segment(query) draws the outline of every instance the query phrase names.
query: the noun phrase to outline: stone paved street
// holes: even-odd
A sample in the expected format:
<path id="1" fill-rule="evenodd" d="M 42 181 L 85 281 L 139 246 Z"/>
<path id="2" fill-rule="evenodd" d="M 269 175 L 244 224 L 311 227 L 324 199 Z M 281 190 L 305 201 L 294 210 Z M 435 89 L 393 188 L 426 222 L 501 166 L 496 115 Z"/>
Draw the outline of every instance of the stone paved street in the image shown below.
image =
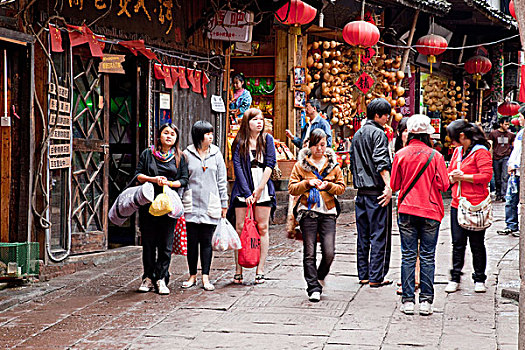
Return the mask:
<path id="1" fill-rule="evenodd" d="M 231 252 L 214 255 L 212 278 L 218 288 L 213 292 L 205 292 L 200 285 L 189 290 L 181 290 L 180 283 L 187 277 L 185 257 L 174 256 L 171 268 L 171 296 L 160 296 L 154 293 L 140 294 L 136 292 L 142 271 L 139 248 L 130 249 L 126 258 L 20 289 L 9 289 L 0 292 L 0 302 L 15 299 L 17 293 L 34 295 L 0 311 L 0 345 L 4 348 L 27 349 L 233 349 L 408 349 L 517 349 L 518 317 L 518 303 L 501 297 L 501 288 L 518 287 L 518 238 L 497 235 L 495 230 L 503 228 L 503 203 L 495 203 L 496 223 L 488 230 L 486 241 L 488 251 L 487 294 L 475 294 L 470 276 L 472 270 L 469 252 L 467 256 L 461 290 L 449 296 L 444 291 L 450 266 L 451 247 L 448 216 L 443 220 L 437 251 L 435 313 L 431 316 L 406 316 L 400 312 L 400 298 L 396 294 L 396 284 L 377 289 L 359 285 L 356 275 L 356 232 L 353 214 L 343 214 L 338 221 L 337 254 L 321 302 L 314 304 L 307 301 L 302 273 L 302 243 L 285 238 L 284 226 L 271 226 L 271 248 L 266 275 L 268 279 L 264 285 L 253 285 L 254 271 L 245 272 L 245 285 L 239 286 L 230 283 L 233 273 Z M 397 282 L 400 278 L 400 248 L 398 230 L 394 226 L 391 269 L 389 276 Z"/>

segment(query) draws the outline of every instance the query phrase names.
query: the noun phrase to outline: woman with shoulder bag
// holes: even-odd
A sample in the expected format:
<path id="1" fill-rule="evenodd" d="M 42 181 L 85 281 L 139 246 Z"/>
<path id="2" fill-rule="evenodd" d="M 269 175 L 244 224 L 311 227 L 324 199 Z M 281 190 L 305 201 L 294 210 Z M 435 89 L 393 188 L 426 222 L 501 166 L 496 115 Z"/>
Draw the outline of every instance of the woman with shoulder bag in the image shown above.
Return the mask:
<path id="1" fill-rule="evenodd" d="M 303 260 L 304 276 L 307 283 L 307 292 L 310 301 L 316 302 L 320 301 L 324 280 L 328 274 L 335 255 L 336 219 L 340 212 L 340 208 L 336 196 L 344 194 L 345 188 L 342 171 L 338 164 L 335 153 L 331 148 L 327 148 L 327 134 L 321 129 L 315 129 L 310 133 L 309 147 L 301 150 L 296 163 L 292 171 L 288 187 L 289 193 L 294 196 L 300 196 L 294 212 L 300 225 L 303 238 Z M 322 259 L 319 266 L 316 265 L 316 250 L 318 233 L 320 238 L 322 253 Z"/>
<path id="2" fill-rule="evenodd" d="M 238 234 L 242 233 L 246 212 L 248 205 L 254 205 L 254 215 L 261 241 L 260 245 L 261 249 L 260 260 L 256 270 L 255 284 L 265 283 L 264 268 L 269 247 L 269 220 L 271 213 L 276 209 L 275 189 L 270 177 L 276 164 L 276 152 L 273 136 L 264 132 L 264 118 L 262 112 L 256 108 L 250 108 L 245 112 L 237 135 L 232 146 L 232 160 L 234 169 L 235 179 L 231 195 L 231 202 L 228 214 L 229 221 L 234 223 Z M 236 270 L 233 281 L 236 284 L 243 284 L 242 268 L 238 262 L 238 255 L 236 250 L 235 254 Z"/>
<path id="3" fill-rule="evenodd" d="M 485 273 L 486 265 L 486 250 L 484 242 L 486 227 L 472 227 L 468 228 L 462 227 L 462 217 L 468 219 L 468 206 L 484 205 L 486 209 L 476 215 L 491 215 L 491 206 L 488 186 L 493 174 L 491 155 L 489 151 L 490 145 L 480 127 L 465 120 L 458 120 L 451 123 L 447 128 L 447 133 L 456 149 L 453 155 L 448 169 L 449 179 L 452 185 L 451 224 L 453 251 L 453 266 L 451 270 L 451 278 L 445 290 L 448 293 L 453 293 L 458 289 L 462 272 L 466 247 L 468 239 L 472 251 L 474 272 L 472 276 L 475 283 L 474 291 L 478 293 L 486 292 L 485 281 L 487 277 Z"/>
<path id="4" fill-rule="evenodd" d="M 139 208 L 139 224 L 143 249 L 143 258 L 144 272 L 139 292 L 147 292 L 156 289 L 159 294 L 166 295 L 171 293 L 167 286 L 169 279 L 169 272 L 176 220 L 167 214 L 160 216 L 154 216 L 149 213 L 150 204 Z M 167 185 L 173 188 L 185 187 L 188 182 L 188 168 L 187 163 L 179 147 L 179 130 L 174 124 L 163 124 L 159 129 L 157 143 L 149 149 L 144 150 L 140 156 L 136 171 L 137 180 L 141 183 L 150 182 L 154 184 L 155 196 L 163 192 L 163 186 Z"/>
<path id="5" fill-rule="evenodd" d="M 207 121 L 197 121 L 193 126 L 191 132 L 193 143 L 184 152 L 188 162 L 189 176 L 188 186 L 183 196 L 183 200 L 187 230 L 187 259 L 190 277 L 182 284 L 182 288 L 189 288 L 196 285 L 197 273 L 197 267 L 200 245 L 200 256 L 202 272 L 202 281 L 204 290 L 212 291 L 216 288 L 209 280 L 209 275 L 212 258 L 212 237 L 221 217 L 225 217 L 228 203 L 226 166 L 222 155 L 218 147 L 212 144 L 213 140 L 213 126 Z"/>
<path id="6" fill-rule="evenodd" d="M 392 167 L 391 186 L 393 191 L 399 191 L 398 210 L 398 224 L 401 240 L 402 261 L 401 268 L 402 292 L 402 304 L 401 311 L 407 314 L 413 314 L 415 301 L 415 278 L 416 262 L 419 250 L 420 272 L 419 314 L 428 315 L 433 314 L 435 258 L 435 254 L 440 224 L 444 214 L 443 200 L 440 192 L 445 192 L 449 186 L 447 169 L 442 155 L 433 149 L 430 137 L 435 131 L 430 122 L 430 118 L 424 115 L 413 115 L 407 120 L 408 139 L 406 147 L 399 150 L 395 155 Z"/>

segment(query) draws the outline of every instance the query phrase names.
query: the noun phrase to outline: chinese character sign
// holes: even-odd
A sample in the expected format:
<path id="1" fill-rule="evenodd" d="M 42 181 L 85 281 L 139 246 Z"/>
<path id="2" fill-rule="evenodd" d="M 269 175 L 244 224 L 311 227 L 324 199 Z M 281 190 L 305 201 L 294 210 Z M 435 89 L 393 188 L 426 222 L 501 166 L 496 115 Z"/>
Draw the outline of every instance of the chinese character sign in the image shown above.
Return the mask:
<path id="1" fill-rule="evenodd" d="M 208 35 L 210 39 L 240 42 L 251 42 L 252 36 L 252 31 L 253 25 L 249 23 L 253 21 L 254 16 L 252 12 L 238 12 L 221 10 L 216 15 L 216 16 L 211 19 L 208 25 L 209 30 Z"/>
<path id="2" fill-rule="evenodd" d="M 374 84 L 374 80 L 366 73 L 362 73 L 359 77 L 355 83 L 355 84 L 358 88 L 363 94 L 366 94 Z"/>

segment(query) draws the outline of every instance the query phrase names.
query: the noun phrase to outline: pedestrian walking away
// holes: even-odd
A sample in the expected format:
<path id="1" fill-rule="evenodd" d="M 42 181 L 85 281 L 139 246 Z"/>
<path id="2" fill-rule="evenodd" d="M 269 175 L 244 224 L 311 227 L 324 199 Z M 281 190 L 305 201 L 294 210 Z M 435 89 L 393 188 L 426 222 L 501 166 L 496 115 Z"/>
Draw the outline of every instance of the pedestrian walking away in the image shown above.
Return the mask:
<path id="1" fill-rule="evenodd" d="M 493 169 L 496 194 L 496 201 L 503 201 L 506 194 L 508 176 L 507 167 L 507 163 L 512 150 L 512 147 L 515 136 L 512 132 L 508 130 L 510 125 L 508 117 L 501 117 L 498 122 L 499 128 L 490 132 L 488 139 L 492 143 L 493 157 Z"/>
<path id="2" fill-rule="evenodd" d="M 237 135 L 232 146 L 232 159 L 235 176 L 235 180 L 232 190 L 228 218 L 236 228 L 237 232 L 241 234 L 248 205 L 255 204 L 254 214 L 261 241 L 261 250 L 260 261 L 256 270 L 255 284 L 265 283 L 264 269 L 269 247 L 269 219 L 276 207 L 275 190 L 274 185 L 270 178 L 272 171 L 276 164 L 276 154 L 273 136 L 264 132 L 264 120 L 262 112 L 256 108 L 250 108 L 245 112 Z M 236 270 L 233 282 L 237 284 L 243 284 L 243 273 L 242 268 L 238 263 L 236 250 L 235 255 Z"/>
<path id="3" fill-rule="evenodd" d="M 518 133 L 514 141 L 513 149 L 509 157 L 507 165 L 507 171 L 509 175 L 507 190 L 505 198 L 505 219 L 506 227 L 504 230 L 498 231 L 498 234 L 505 235 L 511 234 L 518 238 L 520 233 L 519 228 L 518 209 L 520 190 L 520 174 L 521 162 L 522 142 L 525 124 L 525 105 L 519 108 L 519 123 L 522 128 Z"/>
<path id="4" fill-rule="evenodd" d="M 207 121 L 197 121 L 193 126 L 191 132 L 193 144 L 188 146 L 184 153 L 187 158 L 189 175 L 188 185 L 182 200 L 185 210 L 185 216 L 187 227 L 187 236 L 188 244 L 187 259 L 190 277 L 182 284 L 182 288 L 189 288 L 196 285 L 197 275 L 197 264 L 200 250 L 200 255 L 202 279 L 202 287 L 207 291 L 212 291 L 216 288 L 210 281 L 209 276 L 212 259 L 212 236 L 221 217 L 225 217 L 228 205 L 227 182 L 226 168 L 223 157 L 218 147 L 213 144 L 213 126 Z"/>
<path id="5" fill-rule="evenodd" d="M 142 255 L 143 259 L 144 273 L 142 277 L 142 283 L 139 288 L 139 292 L 146 292 L 156 289 L 159 294 L 169 294 L 170 292 L 167 286 L 169 281 L 169 272 L 176 220 L 167 214 L 160 216 L 154 216 L 149 213 L 149 204 L 139 208 L 139 224 L 142 240 L 143 251 Z M 174 124 L 164 124 L 159 129 L 156 145 L 149 149 L 144 150 L 140 156 L 136 171 L 137 180 L 141 183 L 150 182 L 154 184 L 155 196 L 161 193 L 165 185 L 175 188 L 185 187 L 188 182 L 188 168 L 186 160 L 179 146 L 180 132 Z"/>
<path id="6" fill-rule="evenodd" d="M 430 137 L 435 131 L 430 122 L 430 118 L 424 115 L 414 115 L 407 120 L 408 140 L 408 145 L 396 153 L 392 167 L 391 188 L 395 191 L 399 190 L 398 211 L 398 224 L 401 241 L 402 260 L 401 265 L 402 295 L 402 311 L 408 314 L 414 313 L 415 293 L 415 276 L 416 260 L 419 248 L 421 282 L 419 297 L 419 312 L 423 315 L 433 314 L 435 257 L 435 253 L 440 223 L 444 215 L 443 201 L 440 192 L 444 192 L 449 188 L 448 174 L 443 156 L 433 149 Z"/>
<path id="7" fill-rule="evenodd" d="M 294 166 L 290 178 L 288 188 L 290 195 L 300 196 L 297 204 L 294 209 L 294 213 L 300 225 L 303 238 L 303 262 L 304 276 L 307 283 L 307 291 L 310 301 L 318 302 L 321 297 L 324 281 L 330 270 L 335 254 L 336 219 L 341 211 L 336 196 L 344 193 L 345 187 L 342 172 L 337 162 L 336 155 L 332 149 L 327 147 L 327 137 L 323 129 L 315 129 L 310 135 L 309 148 L 305 148 L 300 151 L 297 162 Z M 322 259 L 318 267 L 316 262 L 317 240 L 318 234 L 321 242 Z"/>
<path id="8" fill-rule="evenodd" d="M 385 278 L 389 270 L 391 243 L 391 224 L 392 208 L 390 203 L 392 192 L 390 185 L 390 178 L 391 160 L 389 155 L 388 142 L 384 127 L 388 121 L 391 110 L 390 104 L 386 99 L 378 98 L 371 101 L 367 107 L 367 121 L 355 134 L 350 149 L 350 166 L 353 177 L 353 182 L 358 191 L 355 204 L 356 210 L 356 222 L 358 234 L 357 253 L 357 266 L 360 283 L 365 284 L 370 283 L 370 287 L 379 287 L 393 282 Z"/>
<path id="9" fill-rule="evenodd" d="M 486 288 L 484 283 L 487 277 L 485 274 L 486 264 L 485 230 L 477 231 L 468 230 L 459 225 L 458 218 L 458 210 L 459 200 L 458 185 L 461 184 L 461 196 L 466 198 L 472 205 L 477 205 L 484 201 L 489 194 L 488 186 L 493 174 L 491 155 L 489 151 L 490 145 L 483 132 L 478 126 L 465 120 L 458 120 L 451 123 L 447 128 L 447 133 L 456 148 L 448 168 L 449 180 L 453 185 L 452 190 L 451 216 L 452 250 L 452 261 L 451 278 L 445 290 L 449 293 L 453 293 L 458 289 L 464 264 L 465 252 L 468 240 L 471 249 L 474 271 L 472 277 L 475 283 L 475 292 L 485 292 Z"/>

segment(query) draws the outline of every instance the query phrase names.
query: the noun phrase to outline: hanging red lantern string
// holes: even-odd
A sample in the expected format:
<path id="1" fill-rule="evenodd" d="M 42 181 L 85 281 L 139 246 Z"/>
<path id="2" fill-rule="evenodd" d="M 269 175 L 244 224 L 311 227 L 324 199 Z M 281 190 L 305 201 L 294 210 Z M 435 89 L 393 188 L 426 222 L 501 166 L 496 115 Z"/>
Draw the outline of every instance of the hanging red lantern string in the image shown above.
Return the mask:
<path id="1" fill-rule="evenodd" d="M 499 105 L 497 109 L 498 113 L 504 116 L 513 116 L 517 114 L 518 114 L 520 106 L 517 102 L 511 101 L 505 101 L 505 102 Z"/>
<path id="2" fill-rule="evenodd" d="M 427 56 L 427 60 L 430 65 L 430 74 L 432 74 L 432 64 L 436 62 L 436 57 L 446 51 L 448 44 L 447 40 L 441 36 L 433 34 L 429 34 L 420 38 L 416 44 L 416 48 L 419 53 L 423 55 Z"/>
<path id="3" fill-rule="evenodd" d="M 465 62 L 465 69 L 469 74 L 473 74 L 473 78 L 476 82 L 476 88 L 478 88 L 478 83 L 482 76 L 491 70 L 492 66 L 491 61 L 487 58 L 483 56 L 478 55 L 471 58 Z"/>
<path id="4" fill-rule="evenodd" d="M 371 47 L 377 44 L 380 37 L 380 33 L 378 28 L 374 24 L 364 21 L 354 21 L 345 25 L 343 32 L 343 37 L 346 43 L 356 47 L 358 54 L 358 69 L 361 69 L 360 63 L 362 54 L 364 49 Z"/>
<path id="5" fill-rule="evenodd" d="M 511 0 L 509 4 L 509 10 L 510 14 L 513 18 L 517 20 L 516 13 L 515 14 L 515 9 L 514 0 Z"/>

